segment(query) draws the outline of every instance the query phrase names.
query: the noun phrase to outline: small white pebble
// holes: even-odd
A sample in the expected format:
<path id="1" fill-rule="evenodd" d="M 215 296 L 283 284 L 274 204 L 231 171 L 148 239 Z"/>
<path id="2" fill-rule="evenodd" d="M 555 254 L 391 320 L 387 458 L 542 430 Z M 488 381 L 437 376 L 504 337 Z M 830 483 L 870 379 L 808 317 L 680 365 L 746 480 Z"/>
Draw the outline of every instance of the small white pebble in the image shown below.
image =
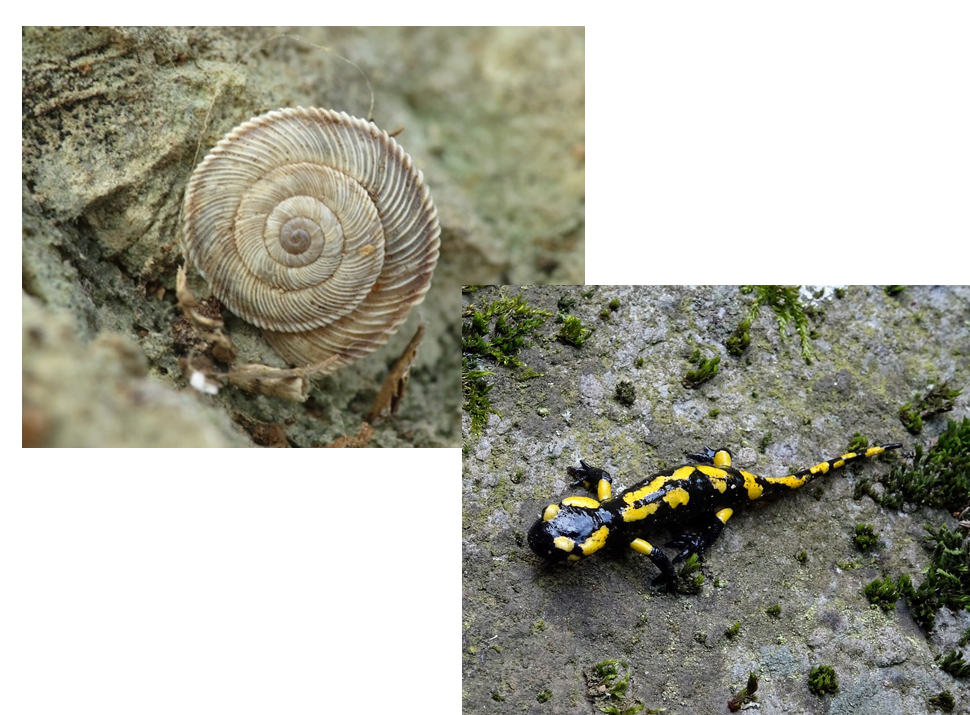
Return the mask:
<path id="1" fill-rule="evenodd" d="M 218 393 L 219 389 L 219 385 L 212 381 L 208 380 L 204 374 L 198 371 L 193 370 L 190 376 L 189 383 L 191 387 L 205 394 L 214 395 Z"/>

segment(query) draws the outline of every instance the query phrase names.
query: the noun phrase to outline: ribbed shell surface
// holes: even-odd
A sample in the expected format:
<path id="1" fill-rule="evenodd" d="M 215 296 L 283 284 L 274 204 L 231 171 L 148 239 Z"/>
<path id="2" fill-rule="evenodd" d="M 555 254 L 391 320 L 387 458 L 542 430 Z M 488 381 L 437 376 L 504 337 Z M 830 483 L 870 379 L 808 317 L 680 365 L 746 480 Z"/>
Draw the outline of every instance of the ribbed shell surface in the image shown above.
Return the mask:
<path id="1" fill-rule="evenodd" d="M 388 340 L 427 291 L 438 256 L 440 231 L 435 209 L 422 174 L 396 142 L 370 122 L 331 110 L 294 108 L 274 111 L 246 122 L 224 137 L 193 173 L 184 199 L 182 246 L 188 260 L 207 280 L 213 293 L 236 315 L 262 328 L 272 347 L 294 365 L 311 365 L 335 354 L 341 355 L 329 369 L 338 368 L 374 350 Z"/>

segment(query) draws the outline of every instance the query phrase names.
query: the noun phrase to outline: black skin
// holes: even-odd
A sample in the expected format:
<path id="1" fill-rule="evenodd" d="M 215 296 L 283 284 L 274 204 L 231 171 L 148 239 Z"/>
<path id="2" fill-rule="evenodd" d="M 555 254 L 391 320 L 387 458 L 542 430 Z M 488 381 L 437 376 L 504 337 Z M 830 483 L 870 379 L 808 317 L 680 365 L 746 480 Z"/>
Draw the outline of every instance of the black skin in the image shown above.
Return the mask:
<path id="1" fill-rule="evenodd" d="M 730 459 L 715 465 L 715 454 L 724 452 L 730 457 L 729 450 L 715 450 L 705 447 L 703 451 L 687 454 L 692 463 L 659 472 L 594 507 L 578 502 L 554 505 L 559 512 L 550 520 L 539 519 L 528 532 L 528 543 L 537 555 L 554 561 L 588 557 L 604 546 L 630 545 L 635 540 L 641 540 L 648 532 L 665 527 L 693 527 L 665 544 L 678 550 L 672 561 L 655 546 L 647 556 L 662 573 L 652 582 L 673 589 L 678 578 L 674 565 L 695 554 L 699 556 L 717 540 L 725 525 L 716 515 L 722 508 L 738 509 L 763 494 L 786 492 L 798 487 L 788 483 L 788 477 L 775 479 L 751 474 L 730 466 Z M 612 485 L 612 477 L 605 471 L 580 460 L 580 468 L 569 467 L 566 472 L 575 479 L 571 487 L 583 486 L 594 494 L 601 480 Z M 630 504 L 622 498 L 637 492 L 657 478 L 671 476 L 675 470 L 699 465 L 715 466 L 721 475 L 715 480 L 697 469 L 678 479 L 661 482 L 660 486 L 637 494 Z M 815 466 L 795 472 L 794 477 L 807 477 L 803 483 L 816 476 L 837 468 L 866 457 L 864 451 L 846 459 L 844 455 Z M 653 510 L 645 518 L 623 521 L 623 511 L 649 505 Z M 606 544 L 594 536 L 604 526 L 608 528 Z M 573 543 L 568 550 L 557 546 L 557 540 L 564 538 Z M 751 497 L 747 487 L 760 488 L 759 496 Z M 900 444 L 881 445 L 883 451 L 900 448 Z M 677 498 L 684 490 L 690 495 L 690 500 Z"/>
<path id="2" fill-rule="evenodd" d="M 672 561 L 662 550 L 655 549 L 648 557 L 661 572 L 652 582 L 652 586 L 662 586 L 670 590 L 675 590 L 677 575 L 675 565 L 695 554 L 703 561 L 703 552 L 718 538 L 725 524 L 713 516 L 710 521 L 706 522 L 698 534 L 686 532 L 666 542 L 664 546 L 679 549 Z M 567 467 L 567 472 L 570 476 L 579 477 L 569 485 L 574 488 L 582 485 L 593 492 L 599 480 L 603 479 L 612 484 L 612 476 L 604 470 L 589 465 L 581 459 L 581 468 Z M 685 454 L 697 464 L 714 465 L 713 458 L 717 451 L 705 446 L 704 452 Z"/>

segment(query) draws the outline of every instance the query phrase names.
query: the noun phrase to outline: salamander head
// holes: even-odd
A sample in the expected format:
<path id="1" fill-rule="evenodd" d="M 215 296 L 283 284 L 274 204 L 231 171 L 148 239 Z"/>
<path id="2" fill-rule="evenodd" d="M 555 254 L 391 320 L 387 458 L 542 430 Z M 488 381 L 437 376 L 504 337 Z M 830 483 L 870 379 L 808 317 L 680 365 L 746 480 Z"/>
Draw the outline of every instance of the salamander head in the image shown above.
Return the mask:
<path id="1" fill-rule="evenodd" d="M 551 504 L 544 510 L 540 518 L 529 531 L 528 542 L 533 551 L 541 557 L 553 560 L 566 560 L 575 561 L 594 553 L 605 545 L 609 532 L 610 513 L 602 509 L 599 502 L 587 497 L 568 497 L 558 504 Z"/>

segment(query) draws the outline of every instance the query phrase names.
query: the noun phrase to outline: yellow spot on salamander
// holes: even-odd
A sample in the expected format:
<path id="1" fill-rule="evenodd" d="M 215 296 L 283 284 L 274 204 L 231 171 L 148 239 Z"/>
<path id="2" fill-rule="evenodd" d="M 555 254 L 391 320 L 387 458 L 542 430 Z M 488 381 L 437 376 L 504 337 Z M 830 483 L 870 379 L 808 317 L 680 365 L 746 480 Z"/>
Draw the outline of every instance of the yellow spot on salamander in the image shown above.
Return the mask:
<path id="1" fill-rule="evenodd" d="M 554 546 L 559 549 L 568 553 L 572 551 L 576 543 L 570 538 L 564 536 L 560 536 L 553 539 Z"/>
<path id="2" fill-rule="evenodd" d="M 744 486 L 747 491 L 750 500 L 754 500 L 762 496 L 764 490 L 762 486 L 758 484 L 756 475 L 750 473 L 740 469 L 739 472 L 744 478 Z"/>
<path id="3" fill-rule="evenodd" d="M 608 527 L 603 526 L 595 532 L 584 542 L 579 546 L 585 556 L 592 554 L 604 546 L 609 532 Z"/>
<path id="4" fill-rule="evenodd" d="M 715 466 L 720 467 L 727 467 L 731 466 L 731 454 L 726 450 L 720 450 L 715 453 L 713 460 Z"/>
<path id="5" fill-rule="evenodd" d="M 569 554 L 571 555 L 567 556 L 567 560 L 572 562 L 579 561 L 581 557 L 579 555 L 575 554 Z"/>
<path id="6" fill-rule="evenodd" d="M 656 512 L 659 507 L 659 502 L 649 503 L 637 508 L 627 507 L 623 507 L 621 511 L 624 521 L 628 522 L 639 521 Z"/>
<path id="7" fill-rule="evenodd" d="M 715 513 L 716 518 L 723 523 L 725 523 L 730 519 L 733 514 L 733 510 L 729 508 L 725 508 Z"/>
<path id="8" fill-rule="evenodd" d="M 564 506 L 579 506 L 589 508 L 597 508 L 601 505 L 597 500 L 587 497 L 579 496 L 571 496 L 562 500 L 561 504 Z"/>
<path id="9" fill-rule="evenodd" d="M 718 468 L 705 465 L 698 465 L 697 470 L 709 477 L 712 486 L 722 493 L 726 492 L 728 474 L 723 470 Z"/>
<path id="10" fill-rule="evenodd" d="M 882 447 L 878 446 L 876 447 L 872 447 L 866 450 L 865 457 L 868 458 L 882 453 L 886 450 Z"/>
<path id="11" fill-rule="evenodd" d="M 598 484 L 597 489 L 597 495 L 600 502 L 609 500 L 611 496 L 612 490 L 610 482 L 604 479 L 601 479 Z"/>
<path id="12" fill-rule="evenodd" d="M 550 521 L 554 519 L 558 514 L 560 510 L 559 506 L 555 504 L 550 504 L 552 505 L 547 506 L 543 513 L 542 517 L 543 521 Z"/>
<path id="13" fill-rule="evenodd" d="M 768 483 L 782 485 L 794 489 L 803 486 L 808 479 L 810 475 L 806 475 L 799 477 L 793 475 L 789 475 L 784 477 L 766 477 L 762 478 Z"/>
<path id="14" fill-rule="evenodd" d="M 842 459 L 838 459 L 833 462 L 832 467 L 836 469 L 842 468 L 845 464 L 845 461 Z"/>
<path id="15" fill-rule="evenodd" d="M 671 481 L 678 481 L 688 479 L 695 471 L 694 466 L 685 466 L 678 469 L 669 475 L 662 475 L 658 476 L 645 486 L 635 491 L 623 495 L 623 499 L 629 504 L 635 503 L 656 492 L 666 484 Z"/>
<path id="16" fill-rule="evenodd" d="M 630 545 L 631 548 L 640 553 L 649 556 L 655 548 L 650 543 L 642 539 L 638 538 L 632 541 Z"/>
<path id="17" fill-rule="evenodd" d="M 693 473 L 696 468 L 688 465 L 680 468 L 675 471 L 668 479 L 675 480 L 681 480 L 689 478 Z"/>
<path id="18" fill-rule="evenodd" d="M 688 503 L 690 496 L 687 490 L 680 488 L 676 488 L 667 493 L 663 498 L 663 500 L 670 504 L 671 508 L 675 508 L 680 505 Z"/>

